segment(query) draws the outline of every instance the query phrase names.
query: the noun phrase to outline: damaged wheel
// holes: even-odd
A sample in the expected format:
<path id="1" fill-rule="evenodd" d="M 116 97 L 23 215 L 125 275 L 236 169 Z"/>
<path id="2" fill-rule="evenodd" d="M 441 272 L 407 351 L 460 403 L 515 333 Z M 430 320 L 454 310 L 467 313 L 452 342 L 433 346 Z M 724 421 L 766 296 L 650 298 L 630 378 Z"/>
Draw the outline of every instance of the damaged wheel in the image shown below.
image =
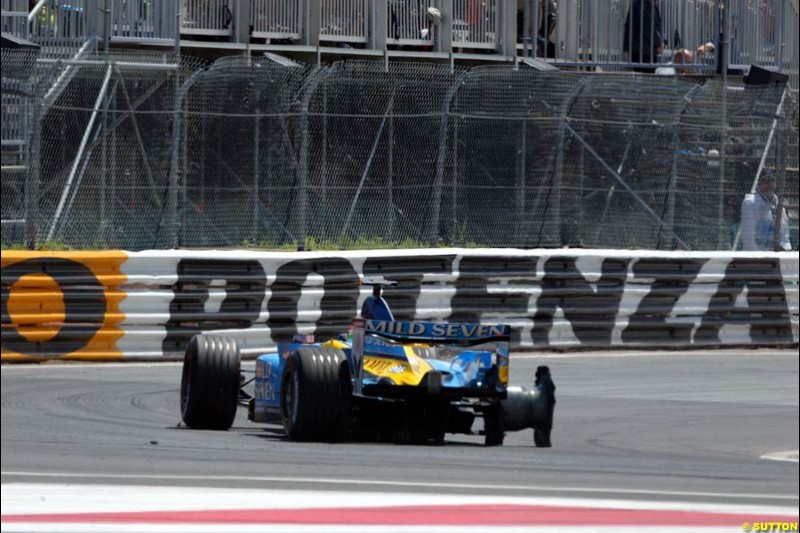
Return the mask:
<path id="1" fill-rule="evenodd" d="M 544 415 L 542 420 L 538 426 L 534 428 L 534 443 L 537 447 L 548 448 L 552 446 L 551 437 L 553 422 L 553 414 L 556 401 L 555 394 L 555 386 L 551 377 L 549 367 L 545 366 L 538 366 L 536 373 L 536 385 L 540 392 L 544 405 Z"/>

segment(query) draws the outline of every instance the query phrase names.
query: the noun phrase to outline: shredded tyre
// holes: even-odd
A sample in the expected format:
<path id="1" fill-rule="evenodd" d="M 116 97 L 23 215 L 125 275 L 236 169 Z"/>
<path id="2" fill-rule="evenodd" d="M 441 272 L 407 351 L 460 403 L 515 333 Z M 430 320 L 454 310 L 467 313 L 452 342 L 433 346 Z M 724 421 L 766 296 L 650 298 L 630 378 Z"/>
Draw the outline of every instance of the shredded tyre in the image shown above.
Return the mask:
<path id="1" fill-rule="evenodd" d="M 546 403 L 546 409 L 545 418 L 539 426 L 534 429 L 534 443 L 537 447 L 546 448 L 552 447 L 551 434 L 552 433 L 554 409 L 556 403 L 555 392 L 556 388 L 551 376 L 548 366 L 538 366 L 536 373 L 536 385 L 544 396 Z"/>

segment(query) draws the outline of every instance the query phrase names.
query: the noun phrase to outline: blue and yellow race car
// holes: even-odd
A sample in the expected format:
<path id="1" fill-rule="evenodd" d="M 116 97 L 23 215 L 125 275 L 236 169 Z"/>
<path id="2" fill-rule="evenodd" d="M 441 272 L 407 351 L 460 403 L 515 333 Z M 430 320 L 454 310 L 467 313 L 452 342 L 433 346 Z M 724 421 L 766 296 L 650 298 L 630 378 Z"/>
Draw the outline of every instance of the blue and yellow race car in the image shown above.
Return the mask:
<path id="1" fill-rule="evenodd" d="M 442 443 L 446 433 L 472 434 L 475 418 L 482 418 L 486 446 L 502 445 L 506 431 L 533 428 L 535 445 L 549 448 L 555 402 L 555 388 L 547 366 L 538 367 L 533 388 L 509 387 L 509 354 L 510 326 L 503 325 L 356 319 L 349 333 L 320 343 L 308 336 L 296 337 L 292 342 L 278 343 L 278 352 L 261 355 L 256 360 L 255 378 L 247 381 L 241 378 L 239 350 L 234 339 L 197 335 L 188 346 L 184 361 L 181 389 L 182 420 L 191 428 L 228 429 L 233 423 L 238 402 L 247 405 L 250 421 L 282 424 L 289 440 L 332 441 L 356 438 Z M 243 390 L 251 381 L 255 385 L 252 396 Z"/>

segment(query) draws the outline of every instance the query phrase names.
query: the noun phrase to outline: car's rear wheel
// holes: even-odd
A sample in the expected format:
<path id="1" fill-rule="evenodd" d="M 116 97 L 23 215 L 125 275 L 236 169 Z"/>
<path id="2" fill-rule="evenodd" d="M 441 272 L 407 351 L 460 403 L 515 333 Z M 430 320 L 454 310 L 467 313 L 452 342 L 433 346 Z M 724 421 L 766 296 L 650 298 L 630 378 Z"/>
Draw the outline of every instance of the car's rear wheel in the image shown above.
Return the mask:
<path id="1" fill-rule="evenodd" d="M 183 364 L 180 397 L 181 416 L 185 424 L 191 428 L 200 429 L 226 430 L 230 428 L 236 415 L 240 373 L 240 353 L 236 340 L 216 336 L 196 335 L 190 341 L 186 350 Z"/>
<path id="2" fill-rule="evenodd" d="M 552 446 L 551 437 L 553 422 L 554 407 L 556 402 L 555 395 L 555 387 L 548 366 L 538 366 L 536 373 L 536 384 L 544 398 L 545 406 L 545 416 L 539 426 L 534 428 L 534 444 L 538 447 L 548 448 Z"/>
<path id="3" fill-rule="evenodd" d="M 345 355 L 341 350 L 308 346 L 299 348 L 290 354 L 286 362 L 281 380 L 280 410 L 282 422 L 287 436 L 290 440 L 301 441 L 324 441 L 339 440 L 345 437 L 349 429 L 351 413 L 351 384 L 349 368 Z"/>
<path id="4" fill-rule="evenodd" d="M 502 406 L 499 401 L 490 405 L 485 409 L 483 414 L 484 420 L 484 424 L 485 446 L 501 446 L 504 441 L 505 433 L 504 416 Z"/>

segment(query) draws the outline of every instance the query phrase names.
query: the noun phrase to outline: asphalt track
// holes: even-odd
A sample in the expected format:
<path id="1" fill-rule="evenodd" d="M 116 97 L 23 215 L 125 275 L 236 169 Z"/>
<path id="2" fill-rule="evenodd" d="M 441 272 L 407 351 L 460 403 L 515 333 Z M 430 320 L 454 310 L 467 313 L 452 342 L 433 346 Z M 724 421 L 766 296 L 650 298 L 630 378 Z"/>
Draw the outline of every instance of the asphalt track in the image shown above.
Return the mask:
<path id="1" fill-rule="evenodd" d="M 798 506 L 798 462 L 762 460 L 763 453 L 798 450 L 799 408 L 798 354 L 796 350 L 728 350 L 684 352 L 512 356 L 511 381 L 530 384 L 537 364 L 549 364 L 558 388 L 553 449 L 535 449 L 530 430 L 509 435 L 503 448 L 484 448 L 480 436 L 449 436 L 444 447 L 377 443 L 297 444 L 285 440 L 279 427 L 250 424 L 241 408 L 233 429 L 227 432 L 195 431 L 181 426 L 178 408 L 179 364 L 51 364 L 2 367 L 2 483 L 69 483 L 396 492 L 611 498 Z"/>

